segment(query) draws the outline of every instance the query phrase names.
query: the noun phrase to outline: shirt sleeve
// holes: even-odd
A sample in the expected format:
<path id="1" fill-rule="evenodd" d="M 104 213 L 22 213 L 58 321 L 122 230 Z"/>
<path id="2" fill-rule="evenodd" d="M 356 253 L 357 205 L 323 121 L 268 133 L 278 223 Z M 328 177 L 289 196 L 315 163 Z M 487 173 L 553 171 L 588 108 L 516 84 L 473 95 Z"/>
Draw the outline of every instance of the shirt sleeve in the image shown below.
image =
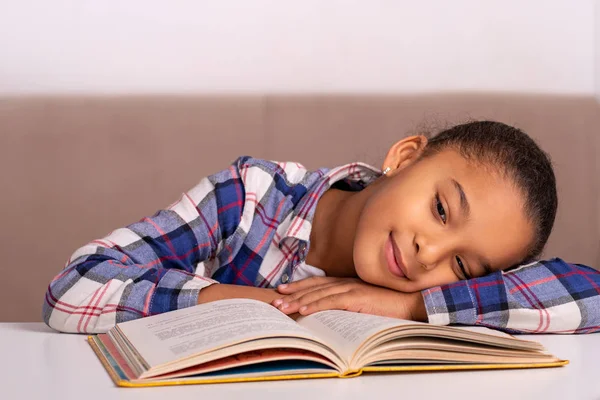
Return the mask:
<path id="1" fill-rule="evenodd" d="M 532 263 L 508 272 L 496 272 L 486 276 L 428 289 L 422 291 L 430 323 L 442 325 L 453 324 L 486 326 L 514 333 L 590 333 L 600 331 L 600 272 L 586 266 L 575 264 L 568 264 L 559 258 Z"/>
<path id="2" fill-rule="evenodd" d="M 239 171 L 240 159 L 228 169 L 203 179 L 193 188 L 182 195 L 180 199 L 169 207 L 124 228 L 117 229 L 102 239 L 92 241 L 79 249 L 72 255 L 63 271 L 54 278 L 47 289 L 43 310 L 44 321 L 52 328 L 66 332 L 93 333 L 105 332 L 117 323 L 146 316 L 195 305 L 201 289 L 216 282 L 200 271 L 196 272 L 197 264 L 203 262 L 216 262 L 217 253 L 223 248 L 222 242 L 235 232 L 242 216 L 245 193 Z"/>

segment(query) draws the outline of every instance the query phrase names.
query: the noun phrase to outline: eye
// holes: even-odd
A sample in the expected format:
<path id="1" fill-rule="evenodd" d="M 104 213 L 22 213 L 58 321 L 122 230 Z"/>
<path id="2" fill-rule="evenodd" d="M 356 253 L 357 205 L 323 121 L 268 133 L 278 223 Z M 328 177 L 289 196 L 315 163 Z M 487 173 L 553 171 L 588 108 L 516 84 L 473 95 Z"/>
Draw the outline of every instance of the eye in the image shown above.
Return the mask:
<path id="1" fill-rule="evenodd" d="M 437 193 L 435 197 L 436 205 L 436 209 L 439 216 L 444 224 L 446 223 L 447 219 L 446 212 L 439 198 L 439 196 Z"/>
<path id="2" fill-rule="evenodd" d="M 464 265 L 460 257 L 456 256 L 455 259 L 456 257 L 457 264 L 460 270 L 462 275 L 463 275 L 464 279 L 469 279 L 469 277 L 466 272 Z"/>

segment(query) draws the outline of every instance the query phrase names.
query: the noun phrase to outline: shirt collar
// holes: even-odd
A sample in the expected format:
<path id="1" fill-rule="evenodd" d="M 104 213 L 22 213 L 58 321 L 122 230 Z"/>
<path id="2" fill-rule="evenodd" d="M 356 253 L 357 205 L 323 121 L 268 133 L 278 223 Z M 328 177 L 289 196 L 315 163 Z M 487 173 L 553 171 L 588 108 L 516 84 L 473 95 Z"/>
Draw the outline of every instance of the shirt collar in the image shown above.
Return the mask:
<path id="1" fill-rule="evenodd" d="M 282 238 L 282 242 L 288 239 L 294 239 L 300 241 L 301 258 L 305 258 L 308 251 L 310 234 L 317 203 L 321 196 L 335 183 L 342 180 L 346 180 L 352 183 L 357 183 L 363 187 L 365 187 L 381 176 L 382 173 L 380 169 L 364 163 L 359 162 L 355 162 L 326 170 L 321 170 L 312 173 L 319 173 L 323 176 L 310 186 L 307 192 L 298 203 L 293 213 L 293 216 L 287 229 Z"/>

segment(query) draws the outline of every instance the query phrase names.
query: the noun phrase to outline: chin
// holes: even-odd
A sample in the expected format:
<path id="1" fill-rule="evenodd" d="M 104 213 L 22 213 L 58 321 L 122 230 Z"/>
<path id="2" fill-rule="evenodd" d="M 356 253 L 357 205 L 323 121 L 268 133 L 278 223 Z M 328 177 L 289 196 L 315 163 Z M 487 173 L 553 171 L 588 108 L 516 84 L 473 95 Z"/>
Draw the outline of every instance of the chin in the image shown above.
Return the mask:
<path id="1" fill-rule="evenodd" d="M 381 254 L 369 250 L 380 246 L 364 244 L 366 246 L 355 246 L 353 257 L 356 275 L 364 282 L 375 285 L 389 288 L 390 278 L 386 273 L 386 266 L 381 263 Z"/>
<path id="2" fill-rule="evenodd" d="M 370 274 L 368 269 L 366 269 L 360 268 L 355 262 L 355 271 L 357 276 L 363 281 L 367 283 L 378 285 L 378 283 L 374 282 L 373 279 L 374 277 Z"/>
<path id="3" fill-rule="evenodd" d="M 377 276 L 377 260 L 373 257 L 368 257 L 374 255 L 369 252 L 361 252 L 356 246 L 354 249 L 353 260 L 355 268 L 356 275 L 363 281 L 371 284 L 380 285 L 376 281 L 380 280 Z"/>
<path id="4" fill-rule="evenodd" d="M 355 257 L 355 270 L 356 274 L 362 281 L 374 285 L 388 288 L 404 292 L 401 283 L 403 282 L 398 282 L 394 277 L 386 276 L 385 271 L 381 268 L 386 267 L 381 265 L 375 260 L 361 260 L 360 257 Z"/>
<path id="5" fill-rule="evenodd" d="M 355 260 L 354 262 L 356 275 L 363 281 L 370 284 L 395 290 L 399 292 L 408 293 L 418 292 L 423 289 L 415 281 L 407 281 L 396 277 L 387 271 L 387 266 L 377 262 L 377 260 L 364 260 L 355 253 Z"/>

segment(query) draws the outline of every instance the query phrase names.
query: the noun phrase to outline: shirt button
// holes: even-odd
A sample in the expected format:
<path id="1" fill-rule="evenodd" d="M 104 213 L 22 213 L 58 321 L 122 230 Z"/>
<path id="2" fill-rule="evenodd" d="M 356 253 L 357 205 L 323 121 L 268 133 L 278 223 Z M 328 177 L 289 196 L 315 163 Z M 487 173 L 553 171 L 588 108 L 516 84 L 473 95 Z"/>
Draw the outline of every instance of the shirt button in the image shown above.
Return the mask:
<path id="1" fill-rule="evenodd" d="M 282 283 L 287 283 L 289 281 L 289 277 L 288 274 L 283 274 L 281 278 Z"/>
<path id="2" fill-rule="evenodd" d="M 303 244 L 300 244 L 299 248 L 300 252 L 304 252 L 306 248 L 306 244 L 302 243 Z"/>

